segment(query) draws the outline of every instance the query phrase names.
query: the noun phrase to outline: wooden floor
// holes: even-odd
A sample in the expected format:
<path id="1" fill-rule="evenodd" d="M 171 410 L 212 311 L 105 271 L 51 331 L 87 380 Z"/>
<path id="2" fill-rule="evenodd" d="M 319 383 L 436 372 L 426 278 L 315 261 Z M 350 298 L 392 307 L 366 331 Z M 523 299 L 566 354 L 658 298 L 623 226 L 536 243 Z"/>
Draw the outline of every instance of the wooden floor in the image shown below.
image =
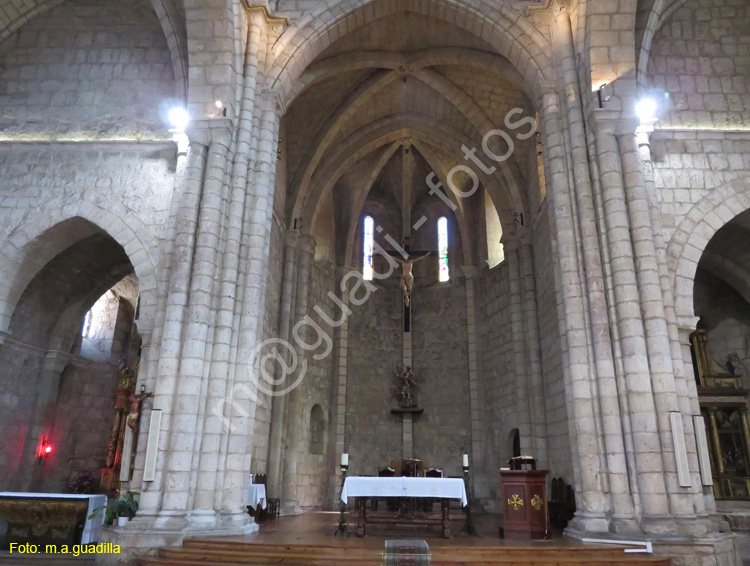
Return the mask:
<path id="1" fill-rule="evenodd" d="M 493 515 L 478 515 L 474 521 L 481 537 L 455 536 L 451 539 L 443 539 L 437 529 L 431 532 L 420 530 L 373 530 L 365 537 L 334 537 L 333 532 L 338 520 L 338 513 L 313 512 L 295 517 L 288 517 L 262 523 L 260 533 L 242 537 L 188 539 L 180 549 L 162 549 L 157 557 L 141 559 L 140 566 L 234 566 L 238 565 L 333 566 L 348 564 L 360 566 L 381 565 L 383 561 L 381 554 L 385 540 L 397 538 L 426 540 L 430 546 L 433 566 L 490 566 L 494 565 L 511 566 L 669 566 L 668 559 L 648 555 L 624 554 L 623 549 L 606 545 L 588 545 L 556 535 L 549 540 L 521 542 L 505 541 L 498 537 L 498 517 Z M 463 515 L 457 511 L 452 527 L 453 534 L 458 533 L 463 523 Z"/>

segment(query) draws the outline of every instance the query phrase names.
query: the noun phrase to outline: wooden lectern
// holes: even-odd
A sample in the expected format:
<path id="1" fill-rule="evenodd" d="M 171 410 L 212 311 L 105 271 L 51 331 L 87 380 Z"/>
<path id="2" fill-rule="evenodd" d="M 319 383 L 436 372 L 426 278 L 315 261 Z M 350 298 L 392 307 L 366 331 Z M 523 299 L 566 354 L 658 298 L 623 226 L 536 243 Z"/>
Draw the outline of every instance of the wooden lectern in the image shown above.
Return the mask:
<path id="1" fill-rule="evenodd" d="M 519 540 L 528 540 L 534 538 L 544 538 L 547 528 L 547 513 L 546 476 L 549 470 L 523 469 L 512 469 L 522 467 L 528 460 L 511 459 L 511 469 L 500 469 L 501 488 L 503 507 L 503 520 L 501 533 L 505 538 Z M 535 462 L 531 467 L 535 469 Z"/>

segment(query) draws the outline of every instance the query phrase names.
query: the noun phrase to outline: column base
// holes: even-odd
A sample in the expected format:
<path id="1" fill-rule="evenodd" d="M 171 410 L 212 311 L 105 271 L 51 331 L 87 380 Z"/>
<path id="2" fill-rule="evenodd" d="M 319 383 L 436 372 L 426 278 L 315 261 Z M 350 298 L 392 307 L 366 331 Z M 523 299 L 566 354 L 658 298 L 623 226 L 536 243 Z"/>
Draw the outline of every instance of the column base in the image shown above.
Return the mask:
<path id="1" fill-rule="evenodd" d="M 642 521 L 640 532 L 589 532 L 583 533 L 570 527 L 564 531 L 565 536 L 578 539 L 598 539 L 612 543 L 617 541 L 642 542 L 650 542 L 655 555 L 671 557 L 673 566 L 743 566 L 735 534 L 714 532 L 699 536 L 686 536 L 665 531 L 678 528 L 677 522 L 672 518 L 659 518 L 651 517 L 645 522 L 648 529 L 664 531 L 658 534 L 644 532 L 644 525 Z M 693 523 L 702 524 L 706 522 L 698 517 Z"/>
<path id="2" fill-rule="evenodd" d="M 138 557 L 156 555 L 160 547 L 180 547 L 186 537 L 242 536 L 257 532 L 260 528 L 249 515 L 231 514 L 224 515 L 213 512 L 206 512 L 188 516 L 181 514 L 168 515 L 137 516 L 123 527 L 104 527 L 99 538 L 99 543 L 111 543 L 120 546 L 120 553 L 97 555 L 97 564 L 110 566 L 135 563 Z"/>
<path id="3" fill-rule="evenodd" d="M 569 522 L 569 526 L 564 531 L 564 535 L 572 538 L 579 539 L 584 538 L 593 533 L 609 533 L 609 521 L 604 515 L 598 514 L 576 513 L 573 519 Z"/>
<path id="4" fill-rule="evenodd" d="M 281 503 L 280 512 L 280 516 L 293 516 L 300 515 L 304 512 L 296 501 L 285 501 Z"/>

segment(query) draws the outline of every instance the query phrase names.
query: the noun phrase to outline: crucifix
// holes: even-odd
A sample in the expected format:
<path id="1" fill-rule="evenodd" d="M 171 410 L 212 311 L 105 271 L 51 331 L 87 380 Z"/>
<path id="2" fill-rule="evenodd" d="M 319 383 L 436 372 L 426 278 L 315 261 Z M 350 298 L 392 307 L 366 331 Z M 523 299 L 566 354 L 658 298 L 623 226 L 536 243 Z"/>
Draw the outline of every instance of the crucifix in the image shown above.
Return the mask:
<path id="1" fill-rule="evenodd" d="M 412 250 L 410 244 L 412 229 L 417 229 L 423 225 L 426 219 L 422 218 L 412 226 L 412 189 L 414 178 L 415 162 L 410 141 L 406 141 L 402 146 L 402 246 L 392 244 L 399 249 L 387 251 L 401 266 L 402 270 L 400 282 L 400 288 L 403 295 L 403 300 L 402 367 L 410 372 L 413 367 L 411 321 L 412 294 L 414 286 L 413 264 L 435 253 L 430 250 Z M 402 459 L 412 459 L 414 454 L 413 437 L 413 417 L 424 412 L 420 407 L 401 407 L 391 411 L 396 414 L 400 414 L 402 418 Z"/>
<path id="2" fill-rule="evenodd" d="M 399 250 L 388 250 L 389 255 L 401 264 L 402 270 L 400 282 L 400 288 L 403 294 L 404 302 L 403 333 L 411 333 L 411 297 L 414 285 L 413 264 L 436 253 L 434 250 L 412 250 L 410 245 L 412 226 L 411 222 L 412 216 L 412 188 L 414 169 L 414 159 L 411 144 L 408 140 L 402 147 L 402 244 Z M 421 227 L 426 219 L 422 218 L 414 224 L 414 229 Z"/>

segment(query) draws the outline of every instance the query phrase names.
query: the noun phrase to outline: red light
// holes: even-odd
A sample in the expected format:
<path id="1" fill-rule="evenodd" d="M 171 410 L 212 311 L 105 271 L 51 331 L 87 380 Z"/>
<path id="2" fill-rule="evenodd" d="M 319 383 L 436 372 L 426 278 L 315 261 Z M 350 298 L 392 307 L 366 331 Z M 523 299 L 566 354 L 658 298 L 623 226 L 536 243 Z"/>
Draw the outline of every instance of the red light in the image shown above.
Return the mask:
<path id="1" fill-rule="evenodd" d="M 48 445 L 44 448 L 45 455 L 46 454 L 50 454 L 52 451 L 52 447 Z"/>

